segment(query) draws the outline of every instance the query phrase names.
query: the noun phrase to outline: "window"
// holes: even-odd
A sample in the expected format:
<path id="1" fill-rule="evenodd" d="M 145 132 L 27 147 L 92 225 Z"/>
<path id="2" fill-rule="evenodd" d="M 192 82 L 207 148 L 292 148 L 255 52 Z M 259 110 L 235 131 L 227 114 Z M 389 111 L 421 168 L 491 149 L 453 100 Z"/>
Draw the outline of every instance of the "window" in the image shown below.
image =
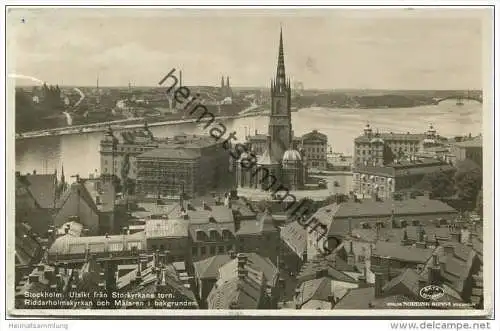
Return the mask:
<path id="1" fill-rule="evenodd" d="M 210 253 L 211 255 L 215 255 L 216 253 L 216 247 L 215 246 L 211 246 L 210 249 Z"/>
<path id="2" fill-rule="evenodd" d="M 192 256 L 196 256 L 198 251 L 197 247 L 195 246 L 193 247 L 192 248 Z"/>
<path id="3" fill-rule="evenodd" d="M 201 248 L 201 255 L 205 255 L 206 253 L 206 248 L 207 247 L 203 246 Z"/>
<path id="4" fill-rule="evenodd" d="M 220 254 L 224 253 L 224 246 L 219 246 L 218 249 L 218 253 Z"/>

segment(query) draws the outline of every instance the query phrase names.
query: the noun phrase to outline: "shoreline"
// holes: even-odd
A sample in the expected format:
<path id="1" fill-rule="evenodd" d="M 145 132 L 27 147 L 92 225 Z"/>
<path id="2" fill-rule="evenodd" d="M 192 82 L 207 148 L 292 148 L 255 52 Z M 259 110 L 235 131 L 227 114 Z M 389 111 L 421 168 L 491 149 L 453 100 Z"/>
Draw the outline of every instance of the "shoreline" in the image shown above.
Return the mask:
<path id="1" fill-rule="evenodd" d="M 84 134 L 98 132 L 104 132 L 110 126 L 116 130 L 133 129 L 143 127 L 145 118 L 143 117 L 138 118 L 105 122 L 74 126 L 62 127 L 43 130 L 32 131 L 19 134 L 16 133 L 15 141 L 44 137 Z M 192 123 L 204 123 L 203 118 L 200 122 L 199 118 L 189 118 L 187 119 L 170 120 L 154 122 L 148 122 L 148 127 L 153 127 Z M 269 112 L 266 111 L 262 112 L 251 112 L 239 115 L 230 115 L 215 117 L 215 121 L 244 118 L 248 117 L 267 116 Z"/>

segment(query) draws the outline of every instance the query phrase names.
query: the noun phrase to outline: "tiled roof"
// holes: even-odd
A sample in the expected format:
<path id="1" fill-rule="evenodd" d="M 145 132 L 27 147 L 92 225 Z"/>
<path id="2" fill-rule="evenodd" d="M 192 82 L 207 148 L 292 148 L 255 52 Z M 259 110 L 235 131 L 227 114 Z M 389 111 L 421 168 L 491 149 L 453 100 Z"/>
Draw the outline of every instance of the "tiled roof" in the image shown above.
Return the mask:
<path id="1" fill-rule="evenodd" d="M 380 241 L 376 243 L 374 248 L 372 252 L 372 256 L 388 257 L 395 260 L 418 263 L 426 263 L 433 253 L 433 249 L 421 248 L 410 246 L 402 246 L 398 243 L 384 242 Z"/>
<path id="2" fill-rule="evenodd" d="M 219 268 L 232 260 L 229 255 L 216 255 L 200 261 L 194 262 L 194 266 L 196 278 L 201 279 L 217 279 L 219 272 Z"/>
<path id="3" fill-rule="evenodd" d="M 223 282 L 217 282 L 207 298 L 208 309 L 258 309 L 262 301 L 264 290 L 265 292 L 265 279 L 261 273 L 249 274 L 243 279 L 239 279 L 237 276 Z"/>
<path id="4" fill-rule="evenodd" d="M 271 214 L 261 213 L 257 215 L 257 220 L 249 220 L 241 221 L 239 230 L 237 231 L 237 235 L 247 235 L 260 234 L 264 232 L 274 232 L 278 231 L 274 224 L 274 220 Z"/>
<path id="5" fill-rule="evenodd" d="M 436 248 L 435 252 L 438 256 L 439 261 L 442 265 L 441 271 L 441 275 L 453 289 L 462 294 L 472 270 L 475 260 L 479 258 L 476 253 L 472 248 L 460 243 L 450 241 L 443 245 Z M 452 250 L 452 254 L 446 253 L 446 247 L 450 247 Z M 425 277 L 427 274 L 427 268 L 425 268 L 421 274 Z M 428 266 L 432 263 L 432 259 L 429 259 L 426 264 Z"/>
<path id="6" fill-rule="evenodd" d="M 360 202 L 351 201 L 345 202 L 340 204 L 337 210 L 333 215 L 335 219 L 339 218 L 360 217 L 367 217 L 372 216 L 376 217 L 385 216 L 390 217 L 393 210 L 395 217 L 418 215 L 444 213 L 456 213 L 457 211 L 449 205 L 438 200 L 433 200 L 422 197 L 417 197 L 414 199 L 396 200 L 388 199 L 381 201 L 376 201 L 372 199 L 358 200 Z"/>
<path id="7" fill-rule="evenodd" d="M 289 223 L 282 228 L 281 227 L 280 235 L 281 239 L 296 253 L 298 257 L 302 258 L 302 254 L 303 255 L 307 248 L 307 232 L 305 228 L 297 222 Z"/>
<path id="8" fill-rule="evenodd" d="M 266 257 L 263 257 L 256 253 L 245 253 L 247 260 L 245 267 L 247 269 L 262 272 L 265 279 L 268 285 L 275 286 L 278 280 L 279 272 L 278 268 L 274 265 L 270 259 Z M 223 280 L 222 281 L 233 278 L 237 276 L 238 268 L 238 258 L 236 258 L 223 265 L 219 270 L 219 280 Z"/>
<path id="9" fill-rule="evenodd" d="M 15 248 L 16 264 L 27 265 L 38 262 L 37 260 L 41 257 L 42 249 L 41 245 L 34 236 L 30 233 L 30 229 L 28 225 L 20 224 L 16 224 L 15 235 Z"/>
<path id="10" fill-rule="evenodd" d="M 38 174 L 34 175 L 25 175 L 25 181 L 28 185 L 28 189 L 33 197 L 41 208 L 53 208 L 56 199 L 56 181 L 57 179 L 55 174 Z"/>
<path id="11" fill-rule="evenodd" d="M 145 269 L 141 271 L 141 279 L 139 283 L 132 283 L 136 279 L 138 268 L 137 264 L 134 269 L 117 279 L 117 289 L 122 292 L 134 293 L 151 294 L 153 295 L 159 292 L 173 294 L 174 298 L 168 300 L 174 302 L 186 302 L 190 304 L 189 308 L 197 308 L 197 302 L 194 294 L 190 289 L 186 287 L 184 282 L 180 278 L 173 265 L 170 264 L 155 270 L 153 261 L 149 261 Z M 160 287 L 162 282 L 164 282 L 165 288 L 164 289 Z M 184 309 L 187 307 L 179 307 Z"/>
<path id="12" fill-rule="evenodd" d="M 297 303 L 301 306 L 312 300 L 316 300 L 325 301 L 329 302 L 329 296 L 334 295 L 330 278 L 324 277 L 317 279 L 309 280 L 302 283 L 299 287 L 299 293 L 297 297 Z"/>
<path id="13" fill-rule="evenodd" d="M 88 206 L 90 208 L 96 213 L 100 212 L 99 211 L 94 200 L 87 189 L 87 187 L 81 182 L 76 182 L 70 185 L 68 190 L 65 191 L 56 204 L 56 208 L 59 209 L 63 208 L 66 203 L 71 197 L 76 195 L 85 202 Z M 72 214 L 79 216 L 76 209 Z M 79 204 L 74 204 L 75 208 Z"/>
<path id="14" fill-rule="evenodd" d="M 357 279 L 355 279 L 348 274 L 348 272 L 356 272 L 357 270 L 355 266 L 350 266 L 341 258 L 337 255 L 329 255 L 329 256 L 307 261 L 302 267 L 297 277 L 298 282 L 300 283 L 304 281 L 325 277 L 331 279 L 349 283 L 357 283 Z"/>

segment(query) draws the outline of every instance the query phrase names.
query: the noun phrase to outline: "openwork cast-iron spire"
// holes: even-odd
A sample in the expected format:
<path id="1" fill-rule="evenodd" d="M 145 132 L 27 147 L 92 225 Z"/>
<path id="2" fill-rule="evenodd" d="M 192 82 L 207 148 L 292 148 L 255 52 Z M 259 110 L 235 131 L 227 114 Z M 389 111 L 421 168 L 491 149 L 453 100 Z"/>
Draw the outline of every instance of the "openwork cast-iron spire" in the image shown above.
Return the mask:
<path id="1" fill-rule="evenodd" d="M 276 79 L 276 90 L 281 92 L 285 90 L 286 86 L 286 78 L 284 60 L 283 40 L 282 33 L 282 29 L 280 29 L 280 35 L 279 50 L 278 61 Z"/>

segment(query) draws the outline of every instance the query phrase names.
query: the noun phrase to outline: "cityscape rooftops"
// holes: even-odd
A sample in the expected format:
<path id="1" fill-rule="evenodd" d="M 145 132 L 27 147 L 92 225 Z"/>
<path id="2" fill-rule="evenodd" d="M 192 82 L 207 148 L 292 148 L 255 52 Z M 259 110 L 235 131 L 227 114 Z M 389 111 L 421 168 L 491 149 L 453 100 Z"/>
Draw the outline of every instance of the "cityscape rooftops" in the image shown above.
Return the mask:
<path id="1" fill-rule="evenodd" d="M 228 255 L 216 255 L 211 257 L 210 257 L 200 261 L 194 262 L 194 267 L 196 278 L 201 279 L 217 279 L 219 275 L 219 268 L 226 264 L 233 259 Z"/>

